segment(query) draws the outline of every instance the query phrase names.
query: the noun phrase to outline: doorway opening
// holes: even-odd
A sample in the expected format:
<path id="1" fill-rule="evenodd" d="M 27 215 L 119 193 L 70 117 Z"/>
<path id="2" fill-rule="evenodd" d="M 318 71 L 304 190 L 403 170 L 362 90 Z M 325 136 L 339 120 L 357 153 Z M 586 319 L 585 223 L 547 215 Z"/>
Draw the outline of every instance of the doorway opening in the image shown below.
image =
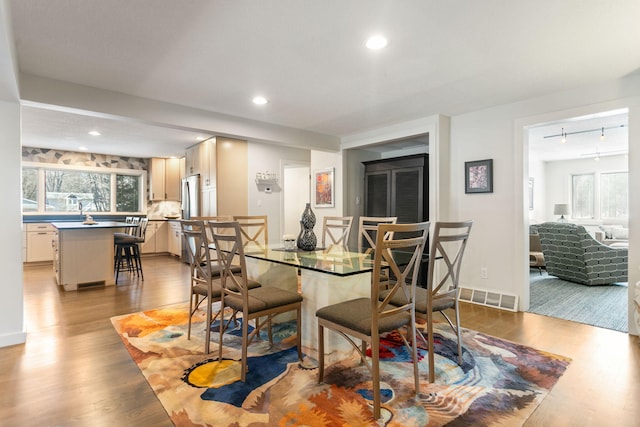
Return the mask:
<path id="1" fill-rule="evenodd" d="M 567 222 L 582 226 L 598 245 L 619 246 L 628 246 L 628 225 L 629 215 L 628 192 L 628 109 L 619 109 L 535 125 L 528 128 L 528 139 L 529 233 L 536 235 L 536 225 L 546 222 L 558 222 L 561 218 L 560 212 L 569 212 L 563 216 Z M 626 283 L 598 286 L 580 285 L 549 274 L 542 268 L 541 272 L 536 268 L 530 269 L 529 282 L 530 312 L 546 315 L 612 329 L 627 331 L 628 288 Z M 593 309 L 605 305 L 616 307 L 598 315 Z M 618 318 L 612 318 L 612 311 L 620 312 Z M 571 307 L 563 306 L 569 297 L 571 301 Z"/>
<path id="2" fill-rule="evenodd" d="M 289 162 L 282 165 L 282 188 L 283 186 L 282 195 L 282 213 L 283 211 L 281 229 L 283 234 L 292 234 L 298 236 L 300 229 L 300 217 L 304 209 L 305 204 L 310 202 L 311 186 L 310 165 L 307 163 Z"/>

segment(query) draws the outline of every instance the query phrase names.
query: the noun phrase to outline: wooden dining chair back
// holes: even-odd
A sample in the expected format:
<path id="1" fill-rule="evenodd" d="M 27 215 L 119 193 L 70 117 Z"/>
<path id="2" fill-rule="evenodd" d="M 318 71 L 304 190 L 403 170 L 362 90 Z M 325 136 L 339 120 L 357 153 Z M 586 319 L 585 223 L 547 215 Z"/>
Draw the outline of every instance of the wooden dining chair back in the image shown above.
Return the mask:
<path id="1" fill-rule="evenodd" d="M 205 342 L 205 355 L 210 352 L 210 325 L 219 315 L 219 311 L 213 316 L 212 309 L 212 304 L 221 300 L 221 287 L 219 279 L 215 280 L 219 273 L 210 257 L 209 243 L 204 222 L 199 220 L 181 220 L 181 226 L 183 241 L 188 257 L 190 269 L 190 300 L 187 338 L 190 340 L 192 320 L 193 316 L 202 303 L 206 301 Z"/>
<path id="2" fill-rule="evenodd" d="M 429 230 L 429 222 L 412 224 L 381 224 L 376 238 L 373 275 L 370 296 L 346 301 L 324 307 L 317 311 L 318 335 L 319 382 L 324 382 L 324 329 L 328 328 L 343 336 L 359 354 L 362 361 L 370 371 L 372 379 L 373 403 L 374 418 L 380 418 L 381 399 L 380 394 L 380 370 L 379 349 L 380 335 L 394 330 L 405 329 L 407 335 L 400 333 L 411 355 L 414 369 L 414 392 L 419 393 L 419 376 L 416 341 L 415 296 L 419 265 L 427 241 Z M 384 262 L 392 272 L 396 279 L 385 298 L 380 299 L 381 266 Z M 392 299 L 395 294 L 401 294 L 406 301 L 399 307 L 391 303 Z M 367 361 L 366 352 L 367 346 L 371 346 L 371 362 Z M 356 340 L 361 341 L 361 346 L 357 345 Z M 395 238 L 396 234 L 404 237 Z M 397 262 L 401 257 L 404 262 Z M 412 238 L 406 235 L 411 232 Z M 409 254 L 409 262 L 405 261 Z"/>
<path id="3" fill-rule="evenodd" d="M 325 216 L 323 219 L 322 238 L 322 247 L 329 251 L 335 247 L 340 247 L 346 250 L 348 247 L 348 242 L 353 220 L 352 216 L 341 217 L 331 216 Z"/>
<path id="4" fill-rule="evenodd" d="M 358 252 L 365 254 L 375 251 L 376 247 L 376 242 L 378 230 L 378 225 L 383 224 L 393 224 L 397 223 L 397 217 L 368 217 L 362 216 L 359 218 L 358 239 Z"/>
<path id="5" fill-rule="evenodd" d="M 397 217 L 359 217 L 358 244 L 358 252 L 362 255 L 369 255 L 373 254 L 376 248 L 376 242 L 378 231 L 378 226 L 381 224 L 393 224 L 397 223 Z M 390 274 L 389 270 L 383 262 L 381 266 L 380 286 L 384 289 L 388 288 L 390 279 Z M 390 238 L 394 236 L 386 236 Z"/>
<path id="6" fill-rule="evenodd" d="M 259 251 L 263 251 L 267 249 L 268 241 L 268 221 L 266 215 L 256 215 L 254 216 L 233 216 L 233 220 L 238 222 L 241 232 L 243 243 L 244 252 Z"/>
<path id="7" fill-rule="evenodd" d="M 252 288 L 247 272 L 244 248 L 244 234 L 238 220 L 229 222 L 213 222 L 209 223 L 219 261 L 222 267 L 221 283 L 222 287 L 221 311 L 227 307 L 231 308 L 235 314 L 241 314 L 242 320 L 241 380 L 245 382 L 248 368 L 247 361 L 248 345 L 255 337 L 259 337 L 260 330 L 265 323 L 268 328 L 269 343 L 273 346 L 273 337 L 271 327 L 272 319 L 279 314 L 291 311 L 296 311 L 297 328 L 296 337 L 298 356 L 302 360 L 301 337 L 301 320 L 302 296 L 296 292 L 287 291 L 276 287 L 266 286 Z M 219 359 L 222 359 L 222 337 L 231 320 L 227 321 L 220 321 Z M 255 321 L 254 330 L 249 334 L 248 327 L 251 320 Z M 234 274 L 233 266 L 240 266 L 240 274 Z M 262 318 L 265 322 L 261 323 Z"/>
<path id="8" fill-rule="evenodd" d="M 429 382 L 433 382 L 435 378 L 433 322 L 433 312 L 440 312 L 446 320 L 455 333 L 457 338 L 458 364 L 462 366 L 462 343 L 459 310 L 459 276 L 463 257 L 473 222 L 472 220 L 459 222 L 436 222 L 433 233 L 429 254 L 427 288 L 420 288 L 417 298 L 416 311 L 417 316 L 424 318 L 427 322 L 427 337 L 429 360 Z M 455 325 L 445 310 L 453 308 L 455 316 Z"/>
<path id="9" fill-rule="evenodd" d="M 195 216 L 190 218 L 193 220 L 199 220 L 204 221 L 208 239 L 211 244 L 213 241 L 208 224 L 209 222 L 228 221 L 232 221 L 233 217 L 229 215 L 227 216 Z M 216 258 L 217 256 L 214 249 L 211 254 L 212 258 Z"/>

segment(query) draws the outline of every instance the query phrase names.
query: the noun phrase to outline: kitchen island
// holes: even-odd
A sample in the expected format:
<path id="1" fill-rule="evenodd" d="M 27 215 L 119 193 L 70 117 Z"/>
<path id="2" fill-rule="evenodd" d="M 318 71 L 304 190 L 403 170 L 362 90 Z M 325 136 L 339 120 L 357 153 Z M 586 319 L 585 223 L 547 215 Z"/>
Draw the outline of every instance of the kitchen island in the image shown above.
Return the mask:
<path id="1" fill-rule="evenodd" d="M 131 225 L 123 222 L 111 221 L 100 221 L 90 224 L 83 222 L 53 222 L 57 236 L 53 239 L 54 253 L 53 267 L 57 283 L 62 286 L 66 291 L 77 290 L 84 287 L 99 285 L 114 285 L 114 232 L 120 232 Z"/>

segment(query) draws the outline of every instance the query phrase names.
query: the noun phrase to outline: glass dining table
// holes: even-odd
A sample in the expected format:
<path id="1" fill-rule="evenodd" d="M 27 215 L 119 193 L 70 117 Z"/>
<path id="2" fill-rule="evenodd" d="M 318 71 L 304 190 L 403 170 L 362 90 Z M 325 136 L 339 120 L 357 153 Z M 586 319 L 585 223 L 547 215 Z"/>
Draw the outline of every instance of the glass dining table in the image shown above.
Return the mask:
<path id="1" fill-rule="evenodd" d="M 317 357 L 317 347 L 318 333 L 315 313 L 319 308 L 350 299 L 370 296 L 373 260 L 370 254 L 364 254 L 337 247 L 312 251 L 286 250 L 278 245 L 269 245 L 265 250 L 253 250 L 249 249 L 244 253 L 249 277 L 260 282 L 264 286 L 272 286 L 292 291 L 301 291 L 303 296 L 302 317 L 302 338 L 303 351 L 313 358 Z M 344 339 L 335 334 L 327 334 L 325 348 L 327 360 L 343 358 L 345 353 L 353 350 Z"/>

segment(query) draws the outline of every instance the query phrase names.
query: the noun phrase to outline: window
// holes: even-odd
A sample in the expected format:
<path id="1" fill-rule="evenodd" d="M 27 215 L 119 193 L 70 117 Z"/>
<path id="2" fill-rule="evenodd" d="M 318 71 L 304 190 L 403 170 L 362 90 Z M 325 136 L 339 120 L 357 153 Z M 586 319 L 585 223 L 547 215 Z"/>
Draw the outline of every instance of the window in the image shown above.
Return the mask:
<path id="1" fill-rule="evenodd" d="M 600 200 L 601 218 L 614 219 L 624 219 L 628 218 L 628 172 L 617 172 L 615 173 L 603 173 L 600 177 Z"/>
<path id="2" fill-rule="evenodd" d="M 90 212 L 112 213 L 119 212 L 136 213 L 141 212 L 145 209 L 143 196 L 145 172 L 141 170 L 130 171 L 101 168 L 91 168 L 39 165 L 38 167 L 28 166 L 23 167 L 22 189 L 23 197 L 23 212 L 69 213 Z"/>
<path id="3" fill-rule="evenodd" d="M 140 207 L 140 176 L 134 175 L 116 175 L 116 212 L 137 212 L 141 210 Z"/>
<path id="4" fill-rule="evenodd" d="M 572 175 L 572 208 L 571 217 L 575 219 L 591 219 L 595 217 L 594 212 L 594 174 Z"/>
<path id="5" fill-rule="evenodd" d="M 22 208 L 23 212 L 34 212 L 38 211 L 38 204 L 37 200 L 38 196 L 38 170 L 35 168 L 23 168 L 22 181 Z"/>
<path id="6" fill-rule="evenodd" d="M 106 173 L 84 172 L 69 170 L 62 170 L 50 169 L 45 171 L 45 194 L 46 212 L 73 212 L 77 211 L 92 212 L 110 212 L 110 186 L 111 174 Z"/>

